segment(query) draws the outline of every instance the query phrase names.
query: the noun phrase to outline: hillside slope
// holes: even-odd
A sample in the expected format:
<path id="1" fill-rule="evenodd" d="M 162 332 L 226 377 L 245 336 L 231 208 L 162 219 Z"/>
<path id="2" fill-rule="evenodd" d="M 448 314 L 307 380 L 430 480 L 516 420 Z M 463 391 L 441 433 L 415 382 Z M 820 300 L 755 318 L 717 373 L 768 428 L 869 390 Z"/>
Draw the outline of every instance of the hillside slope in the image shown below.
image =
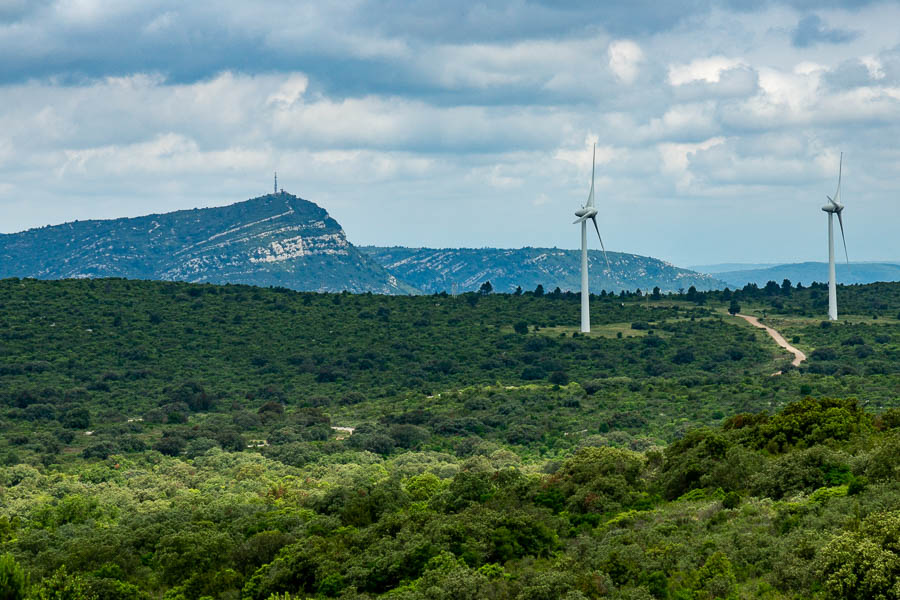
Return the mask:
<path id="1" fill-rule="evenodd" d="M 828 264 L 824 262 L 806 262 L 779 265 L 760 269 L 745 269 L 710 273 L 711 276 L 724 281 L 731 287 L 742 287 L 748 283 L 755 283 L 761 287 L 769 281 L 775 281 L 780 284 L 784 279 L 788 279 L 793 283 L 802 282 L 805 286 L 812 282 L 826 282 L 828 278 Z M 844 284 L 864 284 L 878 282 L 900 281 L 900 264 L 888 263 L 853 263 L 849 264 L 837 262 L 836 267 L 837 282 Z"/>
<path id="2" fill-rule="evenodd" d="M 533 289 L 540 283 L 548 292 L 558 286 L 563 290 L 580 291 L 580 251 L 554 248 L 535 248 L 529 247 L 518 249 L 474 248 L 444 249 L 360 246 L 360 250 L 370 256 L 395 276 L 426 292 L 435 293 L 445 291 L 450 292 L 453 284 L 457 284 L 460 292 L 477 290 L 485 281 L 489 281 L 497 292 L 513 292 L 518 285 L 525 290 Z M 699 290 L 722 289 L 725 284 L 711 276 L 676 267 L 659 259 L 618 252 L 608 252 L 611 270 L 607 266 L 601 251 L 591 250 L 589 254 L 590 285 L 593 292 L 650 289 L 657 285 L 663 292 L 687 289 L 693 285 Z"/>
<path id="3" fill-rule="evenodd" d="M 282 191 L 223 207 L 177 211 L 170 213 L 112 220 L 79 221 L 0 236 L 0 277 L 31 277 L 45 279 L 115 277 L 281 286 L 297 290 L 393 293 L 415 293 L 414 289 L 399 281 L 349 243 L 341 227 L 324 209 L 308 201 Z"/>

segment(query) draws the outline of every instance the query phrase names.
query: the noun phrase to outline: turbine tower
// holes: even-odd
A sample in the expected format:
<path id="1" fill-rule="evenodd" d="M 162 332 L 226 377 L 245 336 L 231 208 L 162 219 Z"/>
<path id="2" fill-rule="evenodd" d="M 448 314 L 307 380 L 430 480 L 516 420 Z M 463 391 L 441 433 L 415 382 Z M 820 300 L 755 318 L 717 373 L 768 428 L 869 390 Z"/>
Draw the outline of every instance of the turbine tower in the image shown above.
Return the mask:
<path id="1" fill-rule="evenodd" d="M 592 181 L 589 196 L 586 204 L 574 214 L 578 217 L 573 224 L 581 223 L 581 333 L 590 333 L 589 298 L 588 262 L 587 243 L 587 227 L 586 223 L 588 219 L 592 220 L 598 235 L 608 269 L 611 270 L 596 220 L 597 211 L 595 207 L 594 180 L 596 145 L 594 143 L 592 159 Z"/>
<path id="2" fill-rule="evenodd" d="M 821 208 L 828 214 L 828 233 L 829 255 L 829 304 L 828 313 L 829 319 L 833 321 L 837 320 L 836 276 L 835 263 L 833 221 L 834 214 L 837 215 L 841 229 L 842 239 L 845 251 L 845 257 L 849 266 L 849 259 L 847 251 L 842 220 L 842 212 L 844 207 L 840 202 L 840 192 L 842 165 L 842 154 L 841 152 L 839 166 L 839 176 L 837 189 L 833 198 L 825 195 L 830 202 Z"/>

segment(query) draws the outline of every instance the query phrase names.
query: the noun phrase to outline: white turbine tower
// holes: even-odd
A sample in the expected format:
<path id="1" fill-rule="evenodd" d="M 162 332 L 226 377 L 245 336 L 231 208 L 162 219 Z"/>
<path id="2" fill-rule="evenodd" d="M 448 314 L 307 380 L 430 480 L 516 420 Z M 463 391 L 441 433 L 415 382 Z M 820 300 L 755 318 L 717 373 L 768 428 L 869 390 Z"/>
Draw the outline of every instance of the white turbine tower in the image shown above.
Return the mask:
<path id="1" fill-rule="evenodd" d="M 581 333 L 590 333 L 589 298 L 588 263 L 587 244 L 587 227 L 586 223 L 588 219 L 592 220 L 600 240 L 600 245 L 603 250 L 608 269 L 611 270 L 596 220 L 597 211 L 595 207 L 594 186 L 594 179 L 596 144 L 594 144 L 592 160 L 592 178 L 589 196 L 586 204 L 574 214 L 578 217 L 573 224 L 581 223 Z"/>
<path id="2" fill-rule="evenodd" d="M 829 302 L 828 315 L 830 320 L 837 320 L 836 278 L 834 244 L 833 218 L 836 213 L 840 226 L 847 264 L 849 265 L 849 259 L 847 251 L 842 220 L 842 212 L 844 207 L 840 202 L 840 192 L 842 165 L 842 154 L 841 152 L 839 166 L 839 178 L 836 192 L 834 198 L 825 195 L 830 202 L 821 208 L 828 214 L 829 271 Z"/>

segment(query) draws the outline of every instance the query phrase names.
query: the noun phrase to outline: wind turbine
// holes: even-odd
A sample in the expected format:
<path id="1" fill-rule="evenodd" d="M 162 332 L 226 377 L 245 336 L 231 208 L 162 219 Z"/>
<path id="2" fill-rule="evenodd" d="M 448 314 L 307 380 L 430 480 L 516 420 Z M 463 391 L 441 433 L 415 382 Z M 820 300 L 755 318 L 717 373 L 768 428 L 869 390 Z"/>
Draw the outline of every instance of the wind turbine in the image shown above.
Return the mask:
<path id="1" fill-rule="evenodd" d="M 828 315 L 830 320 L 837 320 L 836 280 L 834 246 L 833 218 L 836 213 L 839 221 L 845 253 L 845 257 L 849 266 L 849 259 L 847 251 L 842 220 L 842 212 L 844 207 L 840 202 L 840 190 L 842 166 L 842 154 L 841 152 L 839 166 L 839 176 L 837 188 L 834 197 L 826 196 L 830 203 L 821 208 L 828 214 L 829 271 L 829 302 Z"/>
<path id="2" fill-rule="evenodd" d="M 594 180 L 596 145 L 594 143 L 592 161 L 592 181 L 589 196 L 586 204 L 574 214 L 578 217 L 573 224 L 581 223 L 581 333 L 590 333 L 589 298 L 588 263 L 587 244 L 587 220 L 590 219 L 593 223 L 597 232 L 607 265 L 609 271 L 611 270 L 596 220 L 597 211 L 595 207 Z"/>

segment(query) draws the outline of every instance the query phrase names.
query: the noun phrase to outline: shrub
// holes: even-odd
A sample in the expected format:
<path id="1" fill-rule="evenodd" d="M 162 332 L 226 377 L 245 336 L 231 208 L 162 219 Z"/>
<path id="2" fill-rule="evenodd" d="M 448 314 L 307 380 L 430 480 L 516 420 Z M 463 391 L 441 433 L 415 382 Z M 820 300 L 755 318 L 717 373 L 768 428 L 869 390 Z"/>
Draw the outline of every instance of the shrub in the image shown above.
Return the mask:
<path id="1" fill-rule="evenodd" d="M 209 410 L 212 405 L 212 398 L 207 395 L 202 385 L 194 381 L 185 381 L 173 389 L 169 390 L 168 399 L 168 403 L 184 403 L 192 411 L 196 412 Z"/>
<path id="2" fill-rule="evenodd" d="M 676 364 L 688 364 L 694 361 L 694 351 L 690 348 L 682 348 L 676 352 L 676 353 L 672 358 L 672 362 Z"/>
<path id="3" fill-rule="evenodd" d="M 184 449 L 186 444 L 185 439 L 175 436 L 166 436 L 157 441 L 153 446 L 153 449 L 169 456 L 179 456 Z"/>
<path id="4" fill-rule="evenodd" d="M 814 360 L 833 360 L 837 357 L 837 353 L 834 348 L 830 348 L 826 346 L 821 348 L 817 348 L 810 353 L 809 357 Z M 826 323 L 829 321 L 823 321 Z"/>
<path id="5" fill-rule="evenodd" d="M 548 379 L 549 379 L 550 383 L 561 386 L 569 384 L 569 376 L 565 371 L 559 370 L 551 373 Z"/>
<path id="6" fill-rule="evenodd" d="M 876 418 L 875 423 L 875 427 L 880 430 L 892 429 L 900 427 L 900 408 L 892 408 L 887 410 Z"/>
<path id="7" fill-rule="evenodd" d="M 82 452 L 82 457 L 86 459 L 96 458 L 104 460 L 118 451 L 117 447 L 112 442 L 106 441 L 105 442 L 101 442 L 85 448 Z"/>
<path id="8" fill-rule="evenodd" d="M 61 424 L 65 427 L 72 429 L 87 429 L 90 425 L 91 421 L 90 412 L 85 408 L 78 407 L 70 410 L 60 419 Z"/>
<path id="9" fill-rule="evenodd" d="M 595 379 L 586 382 L 582 384 L 583 388 L 588 395 L 592 395 L 599 391 L 603 388 L 603 383 L 600 379 Z"/>
<path id="10" fill-rule="evenodd" d="M 735 491 L 731 491 L 726 494 L 722 501 L 723 508 L 728 509 L 735 509 L 739 505 L 741 501 L 741 497 L 739 493 Z"/>
<path id="11" fill-rule="evenodd" d="M 528 381 L 534 380 L 538 380 L 543 379 L 546 375 L 544 369 L 538 366 L 529 366 L 522 370 L 521 379 Z"/>

